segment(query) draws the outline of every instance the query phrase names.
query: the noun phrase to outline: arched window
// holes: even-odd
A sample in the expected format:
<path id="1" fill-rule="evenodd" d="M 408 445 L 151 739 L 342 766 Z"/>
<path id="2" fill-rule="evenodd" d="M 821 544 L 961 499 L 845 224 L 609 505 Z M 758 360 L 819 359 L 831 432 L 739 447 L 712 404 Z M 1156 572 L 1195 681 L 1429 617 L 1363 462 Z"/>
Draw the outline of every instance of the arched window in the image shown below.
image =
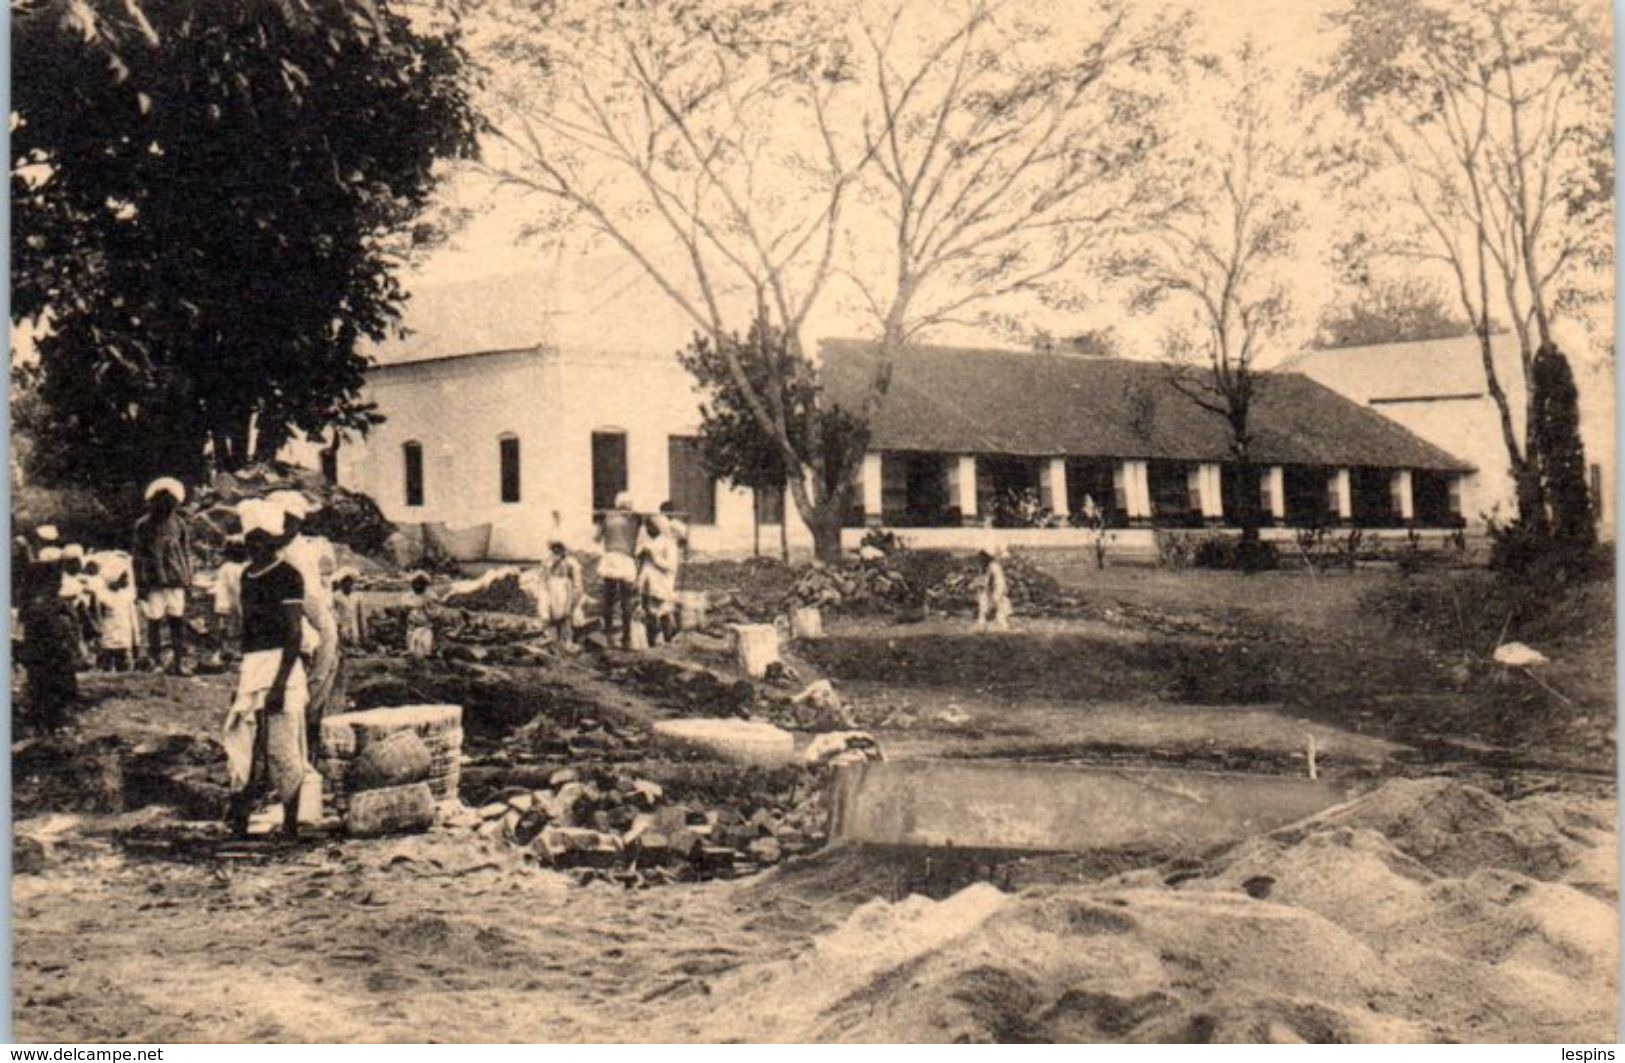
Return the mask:
<path id="1" fill-rule="evenodd" d="M 424 505 L 424 466 L 422 445 L 415 441 L 408 441 L 402 445 L 404 473 L 405 505 L 415 507 Z"/>
<path id="2" fill-rule="evenodd" d="M 502 503 L 517 503 L 521 500 L 520 447 L 519 439 L 513 433 L 503 433 L 499 438 L 500 476 L 500 488 Z"/>

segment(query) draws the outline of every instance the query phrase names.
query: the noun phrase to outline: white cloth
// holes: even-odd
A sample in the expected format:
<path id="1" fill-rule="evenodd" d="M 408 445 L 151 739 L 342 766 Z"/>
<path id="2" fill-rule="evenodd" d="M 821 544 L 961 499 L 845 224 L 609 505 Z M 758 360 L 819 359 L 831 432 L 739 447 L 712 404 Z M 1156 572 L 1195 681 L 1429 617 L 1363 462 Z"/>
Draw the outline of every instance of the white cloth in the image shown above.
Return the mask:
<path id="1" fill-rule="evenodd" d="M 253 651 L 244 655 L 235 696 L 222 729 L 222 742 L 228 759 L 228 773 L 231 789 L 236 792 L 247 786 L 252 770 L 254 743 L 258 725 L 257 714 L 264 706 L 267 695 L 281 664 L 282 650 Z M 306 743 L 304 722 L 307 699 L 306 677 L 302 664 L 296 661 L 286 681 L 283 712 L 266 717 L 270 730 L 267 737 L 270 780 L 276 800 L 286 802 L 298 793 L 306 768 Z"/>
<path id="2" fill-rule="evenodd" d="M 274 537 L 279 536 L 283 533 L 285 512 L 281 507 L 269 501 L 260 499 L 248 499 L 239 503 L 237 509 L 238 518 L 245 536 L 254 531 L 261 531 Z"/>
<path id="3" fill-rule="evenodd" d="M 242 574 L 246 566 L 244 562 L 224 562 L 217 571 L 214 592 L 214 613 L 222 615 L 241 615 L 241 586 Z"/>
<path id="4" fill-rule="evenodd" d="M 178 480 L 168 477 L 162 477 L 151 482 L 146 488 L 144 494 L 144 500 L 151 501 L 158 493 L 165 492 L 171 494 L 177 504 L 183 503 L 185 499 L 185 488 Z"/>
<path id="5" fill-rule="evenodd" d="M 605 580 L 614 580 L 631 583 L 637 579 L 637 565 L 630 556 L 617 552 L 603 554 L 598 567 L 599 578 Z"/>
<path id="6" fill-rule="evenodd" d="M 146 593 L 143 605 L 143 611 L 149 620 L 158 620 L 166 618 L 180 618 L 185 616 L 185 591 L 181 588 L 153 588 Z"/>
<path id="7" fill-rule="evenodd" d="M 332 593 L 330 581 L 337 568 L 335 553 L 331 543 L 324 538 L 298 535 L 283 548 L 282 558 L 299 572 L 304 581 L 306 614 L 319 629 L 322 623 L 316 618 L 319 611 L 331 612 Z"/>
<path id="8" fill-rule="evenodd" d="M 640 592 L 661 603 L 674 602 L 676 595 L 676 582 L 679 554 L 675 539 L 668 533 L 646 540 L 643 547 L 646 556 L 639 573 L 638 582 Z"/>
<path id="9" fill-rule="evenodd" d="M 139 633 L 139 618 L 134 589 L 127 585 L 115 591 L 103 584 L 96 591 L 97 601 L 100 618 L 100 641 L 102 650 L 113 651 L 133 650 L 138 647 Z"/>

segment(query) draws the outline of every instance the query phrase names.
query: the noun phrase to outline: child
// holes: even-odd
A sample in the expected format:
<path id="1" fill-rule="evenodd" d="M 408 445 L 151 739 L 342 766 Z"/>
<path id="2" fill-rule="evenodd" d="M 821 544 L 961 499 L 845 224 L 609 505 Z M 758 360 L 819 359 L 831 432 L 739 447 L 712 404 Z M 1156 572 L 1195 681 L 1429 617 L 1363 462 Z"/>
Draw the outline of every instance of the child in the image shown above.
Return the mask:
<path id="1" fill-rule="evenodd" d="M 426 572 L 418 571 L 411 575 L 411 589 L 405 597 L 404 604 L 406 611 L 406 647 L 408 655 L 419 659 L 427 657 L 433 651 L 434 635 L 428 608 L 434 599 L 429 593 L 430 578 Z"/>
<path id="2" fill-rule="evenodd" d="M 575 651 L 574 630 L 577 611 L 581 610 L 585 595 L 583 571 L 578 561 L 570 555 L 562 541 L 555 539 L 549 542 L 550 559 L 546 569 L 544 611 L 544 618 L 553 628 L 559 649 L 567 653 Z"/>
<path id="3" fill-rule="evenodd" d="M 93 585 L 94 574 L 86 570 L 86 553 L 80 544 L 72 543 L 61 548 L 60 559 L 62 574 L 59 586 L 59 594 L 74 619 L 75 652 L 84 667 L 94 663 L 93 647 L 100 641 L 96 622 Z"/>
<path id="4" fill-rule="evenodd" d="M 213 645 L 210 661 L 212 667 L 221 667 L 226 661 L 237 657 L 236 644 L 240 638 L 241 624 L 241 581 L 247 558 L 246 548 L 240 536 L 231 536 L 226 539 L 221 552 L 222 561 L 216 572 L 211 618 Z"/>
<path id="5" fill-rule="evenodd" d="M 96 589 L 100 619 L 100 668 L 124 673 L 133 667 L 140 629 L 140 620 L 135 590 L 127 562 L 115 557 L 110 557 L 101 563 L 101 579 Z"/>
<path id="6" fill-rule="evenodd" d="M 136 584 L 144 599 L 149 634 L 147 640 L 150 665 L 154 670 L 163 670 L 162 651 L 164 630 L 167 623 L 172 650 L 168 669 L 177 676 L 190 676 L 195 674 L 185 661 L 186 623 L 186 595 L 192 581 L 191 541 L 186 516 L 180 509 L 185 500 L 185 488 L 174 478 L 164 477 L 150 483 L 144 493 L 146 509 L 135 525 L 132 551 Z"/>
<path id="7" fill-rule="evenodd" d="M 352 569 L 345 566 L 335 574 L 333 597 L 335 615 L 338 627 L 341 649 L 359 649 L 363 644 L 363 632 L 360 603 L 356 590 L 357 573 Z"/>
<path id="8" fill-rule="evenodd" d="M 1008 631 L 1011 608 L 1006 577 L 995 547 L 985 547 L 979 553 L 982 570 L 977 586 L 977 609 L 975 627 L 978 631 L 986 630 L 990 619 L 997 630 Z"/>

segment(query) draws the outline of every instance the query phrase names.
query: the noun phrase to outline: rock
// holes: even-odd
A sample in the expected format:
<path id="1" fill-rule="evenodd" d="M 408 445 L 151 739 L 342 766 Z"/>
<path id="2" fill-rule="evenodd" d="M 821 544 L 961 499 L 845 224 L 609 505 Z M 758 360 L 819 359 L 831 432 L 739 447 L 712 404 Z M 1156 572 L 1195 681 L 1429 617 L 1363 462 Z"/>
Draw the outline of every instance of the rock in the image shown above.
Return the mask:
<path id="1" fill-rule="evenodd" d="M 12 849 L 12 866 L 13 874 L 37 874 L 43 871 L 46 865 L 47 849 L 38 839 L 22 835 L 14 835 Z"/>
<path id="2" fill-rule="evenodd" d="M 580 773 L 574 768 L 563 768 L 553 773 L 549 779 L 549 785 L 556 789 L 568 783 L 575 782 L 580 779 Z"/>
<path id="3" fill-rule="evenodd" d="M 1521 642 L 1509 642 L 1497 647 L 1492 657 L 1497 663 L 1510 667 L 1533 667 L 1549 664 L 1549 658 Z"/>
<path id="4" fill-rule="evenodd" d="M 656 737 L 676 746 L 706 753 L 716 758 L 742 764 L 770 767 L 791 763 L 794 759 L 794 738 L 790 732 L 760 721 L 713 719 L 659 720 L 654 726 Z"/>
<path id="5" fill-rule="evenodd" d="M 746 850 L 751 857 L 762 863 L 769 864 L 777 864 L 782 858 L 782 848 L 780 843 L 777 839 L 770 837 L 761 837 L 749 843 Z"/>
<path id="6" fill-rule="evenodd" d="M 483 806 L 478 809 L 478 814 L 481 819 L 486 821 L 497 820 L 506 815 L 511 807 L 505 802 L 494 802 Z"/>
<path id="7" fill-rule="evenodd" d="M 877 741 L 865 731 L 842 731 L 817 735 L 802 752 L 802 762 L 810 766 L 825 766 L 837 761 L 856 760 L 885 760 Z"/>
<path id="8" fill-rule="evenodd" d="M 404 786 L 376 789 L 352 794 L 344 822 L 346 831 L 354 836 L 368 837 L 394 833 L 426 831 L 434 822 L 434 802 L 432 793 L 427 783 L 419 782 Z"/>
<path id="9" fill-rule="evenodd" d="M 656 806 L 663 796 L 664 791 L 660 785 L 647 780 L 638 779 L 632 783 L 632 791 L 645 807 L 652 808 Z"/>

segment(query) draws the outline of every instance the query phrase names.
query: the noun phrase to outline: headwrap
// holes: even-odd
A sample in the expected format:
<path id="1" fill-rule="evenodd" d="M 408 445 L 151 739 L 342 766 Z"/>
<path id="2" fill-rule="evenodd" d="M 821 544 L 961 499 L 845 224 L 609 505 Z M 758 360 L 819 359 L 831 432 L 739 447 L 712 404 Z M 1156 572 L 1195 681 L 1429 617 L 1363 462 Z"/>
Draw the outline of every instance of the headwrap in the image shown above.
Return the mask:
<path id="1" fill-rule="evenodd" d="M 182 484 L 177 480 L 171 477 L 162 477 L 151 482 L 144 491 L 144 500 L 151 501 L 158 493 L 169 493 L 174 499 L 177 504 L 185 502 L 186 493 Z"/>
<path id="2" fill-rule="evenodd" d="M 38 556 L 38 561 L 46 563 L 53 563 L 61 560 L 61 550 L 54 546 L 50 546 L 41 550 Z"/>
<path id="3" fill-rule="evenodd" d="M 66 560 L 75 559 L 83 561 L 85 557 L 85 551 L 82 545 L 76 543 L 72 543 L 61 548 L 61 559 Z"/>
<path id="4" fill-rule="evenodd" d="M 254 531 L 261 531 L 273 537 L 280 537 L 284 531 L 284 508 L 267 499 L 248 499 L 238 504 L 237 512 L 245 536 Z"/>
<path id="5" fill-rule="evenodd" d="M 286 514 L 302 521 L 307 518 L 312 510 L 311 504 L 304 494 L 298 491 L 290 490 L 281 490 L 267 496 L 266 501 L 277 506 Z"/>
<path id="6" fill-rule="evenodd" d="M 56 526 L 51 524 L 39 526 L 34 533 L 41 542 L 52 543 L 57 541 L 59 537 L 59 532 Z"/>
<path id="7" fill-rule="evenodd" d="M 628 491 L 621 491 L 614 496 L 613 508 L 619 510 L 629 510 L 633 508 L 632 494 Z"/>

